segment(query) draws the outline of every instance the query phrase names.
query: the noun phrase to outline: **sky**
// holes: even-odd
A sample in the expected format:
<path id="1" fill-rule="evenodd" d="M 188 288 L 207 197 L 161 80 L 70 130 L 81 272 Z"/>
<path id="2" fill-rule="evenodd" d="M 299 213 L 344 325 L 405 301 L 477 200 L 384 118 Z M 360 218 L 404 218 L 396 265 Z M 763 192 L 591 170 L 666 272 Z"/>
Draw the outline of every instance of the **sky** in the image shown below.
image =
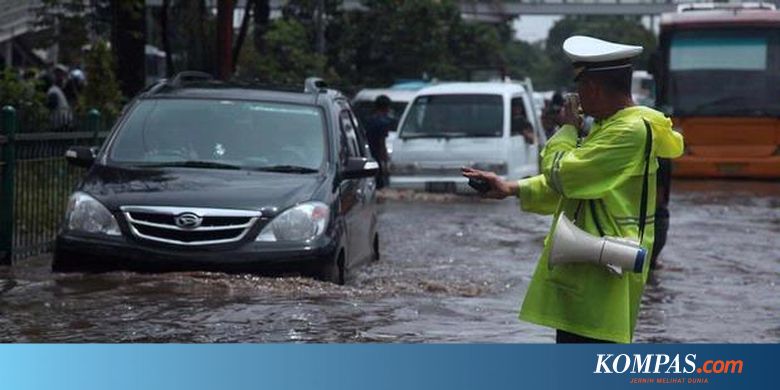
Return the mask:
<path id="1" fill-rule="evenodd" d="M 541 40 L 545 40 L 550 29 L 556 21 L 562 18 L 561 16 L 535 15 L 531 16 L 520 16 L 512 23 L 515 30 L 515 37 L 518 39 L 530 42 L 535 42 Z"/>

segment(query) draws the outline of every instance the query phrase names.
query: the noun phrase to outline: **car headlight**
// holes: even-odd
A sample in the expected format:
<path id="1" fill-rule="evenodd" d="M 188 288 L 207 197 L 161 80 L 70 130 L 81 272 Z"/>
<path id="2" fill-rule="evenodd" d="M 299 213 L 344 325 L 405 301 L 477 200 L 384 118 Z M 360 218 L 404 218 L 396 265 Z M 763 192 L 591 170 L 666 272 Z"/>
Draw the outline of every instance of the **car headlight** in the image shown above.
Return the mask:
<path id="1" fill-rule="evenodd" d="M 100 233 L 113 236 L 122 235 L 116 220 L 106 207 L 94 198 L 82 192 L 76 192 L 70 197 L 66 215 L 67 226 L 68 230 L 92 233 Z"/>
<path id="2" fill-rule="evenodd" d="M 315 238 L 324 232 L 327 226 L 330 210 L 326 204 L 319 202 L 307 202 L 288 209 L 277 216 L 266 226 L 265 226 L 256 239 L 256 241 L 266 242 L 287 241 L 307 241 Z"/>

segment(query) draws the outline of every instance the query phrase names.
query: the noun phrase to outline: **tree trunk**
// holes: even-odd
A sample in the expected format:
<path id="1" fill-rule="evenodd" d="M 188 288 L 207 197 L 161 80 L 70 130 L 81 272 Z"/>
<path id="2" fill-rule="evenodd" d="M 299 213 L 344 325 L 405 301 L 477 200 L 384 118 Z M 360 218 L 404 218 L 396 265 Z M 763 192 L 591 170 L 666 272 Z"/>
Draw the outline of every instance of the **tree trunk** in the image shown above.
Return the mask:
<path id="1" fill-rule="evenodd" d="M 204 71 L 214 74 L 218 73 L 216 62 L 211 61 L 208 57 L 209 51 L 207 47 L 209 40 L 207 39 L 206 28 L 205 24 L 207 19 L 207 13 L 206 0 L 200 0 L 198 3 L 198 33 L 198 40 L 201 46 L 200 51 L 201 55 L 199 68 Z"/>
<path id="2" fill-rule="evenodd" d="M 163 0 L 160 18 L 162 40 L 163 50 L 166 54 L 166 76 L 169 78 L 175 73 L 172 55 L 173 54 L 171 50 L 169 36 L 169 27 L 168 14 L 170 6 L 170 0 Z"/>
<path id="3" fill-rule="evenodd" d="M 112 47 L 116 57 L 117 77 L 123 94 L 127 97 L 132 97 L 145 87 L 145 50 L 146 36 L 145 13 L 145 0 L 111 0 L 113 23 L 111 36 L 112 40 Z"/>
<path id="4" fill-rule="evenodd" d="M 243 18 L 233 51 L 232 58 L 233 70 L 235 73 L 236 65 L 238 62 L 241 50 L 248 30 L 249 22 L 251 18 L 252 7 L 253 3 L 248 0 L 245 4 L 245 8 Z"/>
<path id="5" fill-rule="evenodd" d="M 270 20 L 270 0 L 253 0 L 254 4 L 254 24 L 255 22 L 254 31 L 254 43 L 257 50 L 260 54 L 265 54 L 266 50 L 265 37 L 266 32 L 267 32 Z"/>
<path id="6" fill-rule="evenodd" d="M 232 37 L 233 29 L 233 14 L 234 10 L 232 0 L 218 0 L 217 5 L 218 12 L 217 19 L 217 40 L 216 44 L 217 50 L 217 74 L 221 80 L 227 80 L 231 78 L 233 68 L 232 61 L 232 51 L 233 41 Z"/>

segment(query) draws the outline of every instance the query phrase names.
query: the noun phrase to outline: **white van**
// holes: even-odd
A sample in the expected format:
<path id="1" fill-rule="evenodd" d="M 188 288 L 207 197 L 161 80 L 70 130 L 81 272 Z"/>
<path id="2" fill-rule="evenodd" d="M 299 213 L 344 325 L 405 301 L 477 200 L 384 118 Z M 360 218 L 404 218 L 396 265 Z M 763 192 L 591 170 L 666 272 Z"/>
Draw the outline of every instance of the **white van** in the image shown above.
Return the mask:
<path id="1" fill-rule="evenodd" d="M 536 111 L 530 81 L 523 83 L 507 82 L 451 83 L 432 86 L 419 90 L 405 111 L 400 123 L 398 137 L 393 140 L 393 153 L 391 157 L 391 187 L 420 189 L 437 192 L 468 191 L 467 180 L 461 176 L 460 167 L 467 166 L 495 172 L 504 178 L 518 179 L 538 174 L 538 152 L 546 140 Z"/>

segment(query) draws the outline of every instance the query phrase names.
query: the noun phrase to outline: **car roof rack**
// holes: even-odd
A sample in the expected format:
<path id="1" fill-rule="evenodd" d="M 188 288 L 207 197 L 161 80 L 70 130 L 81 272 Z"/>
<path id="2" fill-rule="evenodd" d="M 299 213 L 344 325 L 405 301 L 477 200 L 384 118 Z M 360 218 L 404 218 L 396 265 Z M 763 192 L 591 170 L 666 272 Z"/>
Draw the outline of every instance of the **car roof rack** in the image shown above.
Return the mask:
<path id="1" fill-rule="evenodd" d="M 193 82 L 204 82 L 213 81 L 214 77 L 210 74 L 205 72 L 197 71 L 183 71 L 176 74 L 167 84 L 168 85 L 174 87 L 181 87 L 184 83 Z"/>
<path id="2" fill-rule="evenodd" d="M 310 77 L 305 79 L 304 86 L 304 93 L 320 93 L 327 92 L 327 85 L 323 79 L 316 77 Z"/>

